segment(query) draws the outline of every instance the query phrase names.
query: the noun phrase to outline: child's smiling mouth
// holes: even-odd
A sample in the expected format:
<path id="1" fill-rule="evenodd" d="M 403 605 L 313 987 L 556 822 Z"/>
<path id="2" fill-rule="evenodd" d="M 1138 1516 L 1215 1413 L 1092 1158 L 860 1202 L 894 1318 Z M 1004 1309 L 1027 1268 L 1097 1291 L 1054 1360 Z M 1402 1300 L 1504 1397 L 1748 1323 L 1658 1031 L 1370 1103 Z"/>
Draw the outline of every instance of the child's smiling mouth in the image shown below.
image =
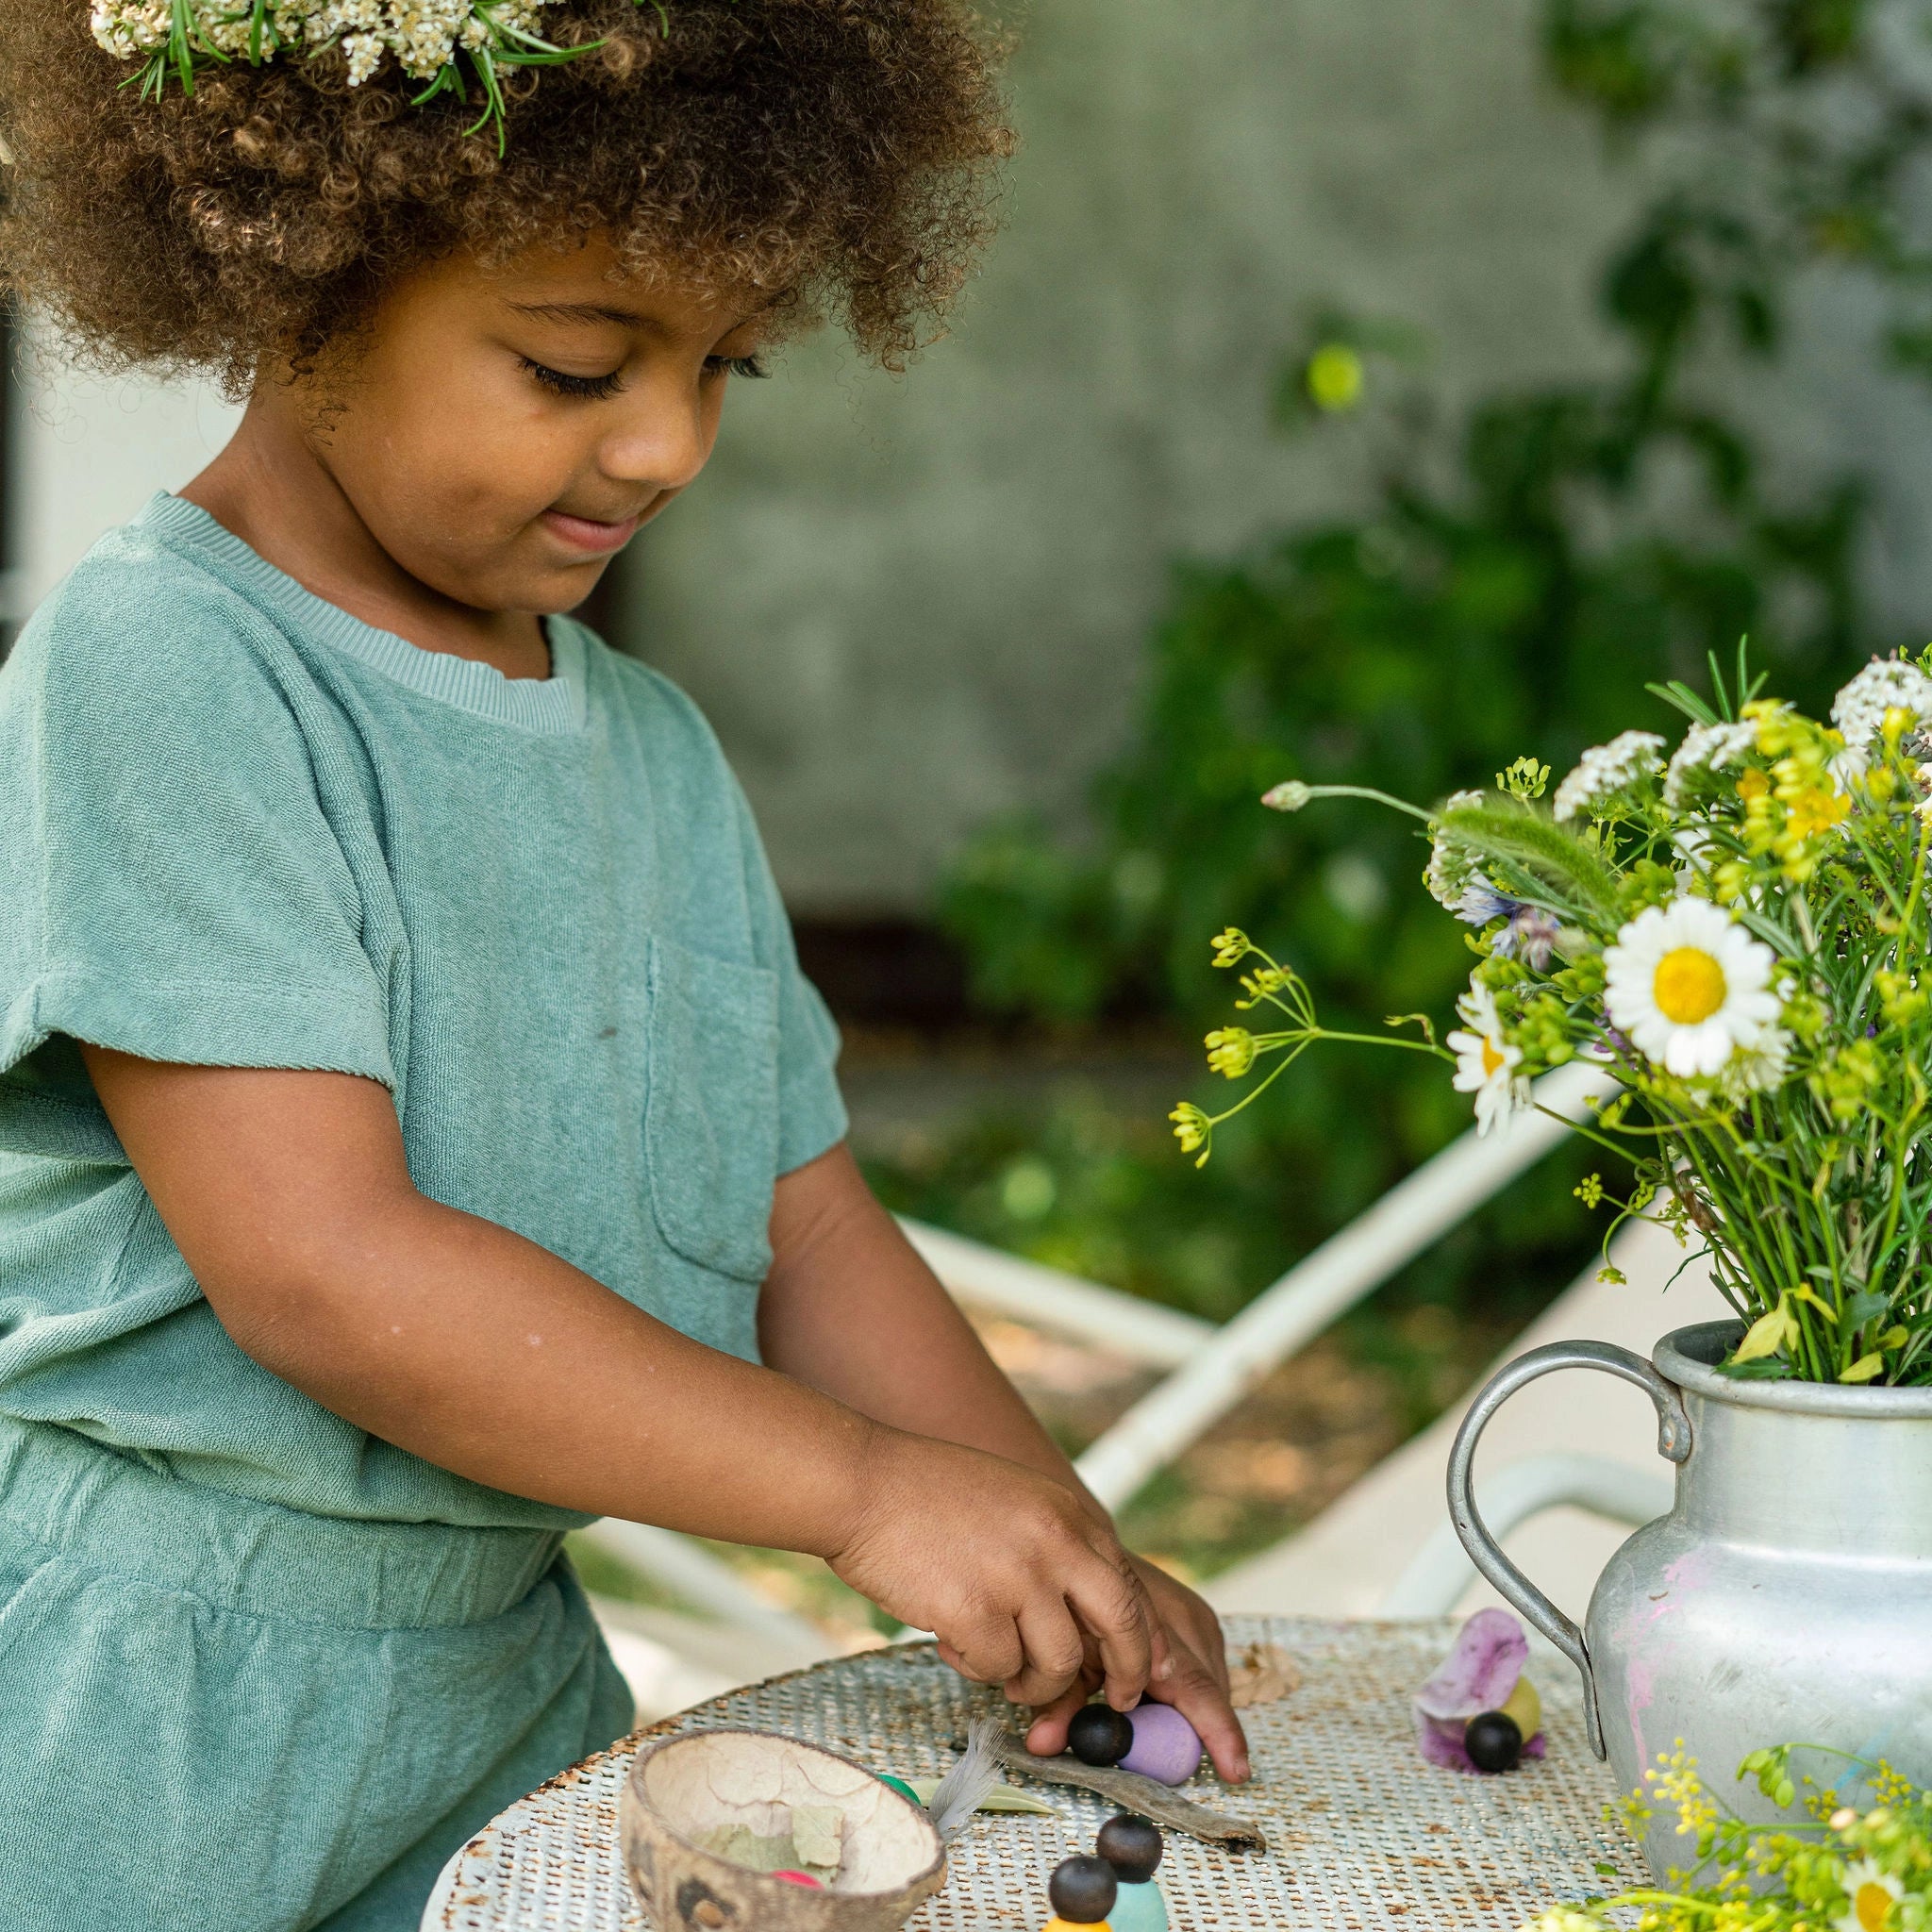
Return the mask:
<path id="1" fill-rule="evenodd" d="M 589 555 L 609 554 L 623 548 L 643 521 L 641 513 L 615 522 L 599 521 L 551 508 L 541 513 L 538 521 L 570 547 Z"/>

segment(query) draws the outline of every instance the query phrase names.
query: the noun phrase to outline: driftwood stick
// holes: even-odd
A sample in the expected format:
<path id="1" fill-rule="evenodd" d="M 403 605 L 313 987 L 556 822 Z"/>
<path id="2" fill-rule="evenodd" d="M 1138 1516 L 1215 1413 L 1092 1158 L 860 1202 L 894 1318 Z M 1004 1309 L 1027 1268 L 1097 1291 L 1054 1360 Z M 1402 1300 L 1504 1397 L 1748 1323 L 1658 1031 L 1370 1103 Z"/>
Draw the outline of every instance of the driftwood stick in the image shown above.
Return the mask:
<path id="1" fill-rule="evenodd" d="M 1155 1780 L 1114 1767 L 1090 1767 L 1069 1754 L 1052 1757 L 1036 1757 L 1008 1731 L 995 1740 L 995 1750 L 1004 1768 L 1047 1784 L 1080 1788 L 1161 1824 L 1216 1843 L 1267 1850 L 1265 1835 L 1250 1823 L 1194 1803 Z"/>

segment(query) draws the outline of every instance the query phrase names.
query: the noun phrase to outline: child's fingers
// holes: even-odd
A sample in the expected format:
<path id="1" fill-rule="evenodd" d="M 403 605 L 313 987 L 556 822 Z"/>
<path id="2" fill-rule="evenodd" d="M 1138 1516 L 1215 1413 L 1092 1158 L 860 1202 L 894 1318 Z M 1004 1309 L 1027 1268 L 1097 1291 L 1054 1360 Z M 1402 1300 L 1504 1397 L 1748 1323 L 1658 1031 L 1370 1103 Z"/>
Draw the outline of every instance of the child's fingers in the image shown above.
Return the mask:
<path id="1" fill-rule="evenodd" d="M 1137 1557 L 1128 1559 L 1151 1597 L 1160 1627 L 1172 1640 L 1189 1647 L 1223 1690 L 1229 1689 L 1225 1640 L 1216 1614 L 1200 1597 L 1161 1569 Z"/>
<path id="2" fill-rule="evenodd" d="M 1177 1641 L 1171 1647 L 1174 1669 L 1155 1693 L 1158 1701 L 1170 1704 L 1191 1723 L 1220 1775 L 1230 1782 L 1243 1782 L 1250 1774 L 1247 1740 L 1225 1690 L 1192 1651 Z"/>
<path id="3" fill-rule="evenodd" d="M 1158 1613 L 1158 1607 L 1150 1606 L 1151 1641 L 1150 1684 L 1162 1683 L 1173 1675 L 1176 1667 L 1174 1653 L 1174 1645 L 1171 1642 L 1167 1627 Z"/>
<path id="4" fill-rule="evenodd" d="M 1153 1662 L 1155 1618 L 1151 1605 L 1137 1577 L 1096 1555 L 1090 1563 L 1082 1564 L 1070 1581 L 1068 1596 L 1074 1611 L 1097 1651 L 1106 1699 L 1115 1709 L 1129 1709 L 1146 1690 Z"/>
<path id="5" fill-rule="evenodd" d="M 1025 1651 L 1016 1624 L 1008 1615 L 990 1612 L 938 1633 L 940 1656 L 952 1668 L 971 1681 L 1002 1685 L 1016 1676 L 1025 1665 Z"/>
<path id="6" fill-rule="evenodd" d="M 1079 1677 L 1058 1697 L 1034 1709 L 1026 1734 L 1026 1748 L 1037 1756 L 1058 1756 L 1066 1749 L 1069 1726 L 1074 1714 L 1086 1704 L 1100 1681 L 1098 1669 L 1084 1666 Z"/>
<path id="7" fill-rule="evenodd" d="M 1026 1658 L 1021 1671 L 1006 1682 L 1006 1694 L 1012 1703 L 1027 1706 L 1048 1705 L 1061 1698 L 1081 1677 L 1087 1644 L 1075 1619 L 1063 1599 L 1052 1598 L 1024 1607 L 1019 1616 L 1019 1631 Z"/>

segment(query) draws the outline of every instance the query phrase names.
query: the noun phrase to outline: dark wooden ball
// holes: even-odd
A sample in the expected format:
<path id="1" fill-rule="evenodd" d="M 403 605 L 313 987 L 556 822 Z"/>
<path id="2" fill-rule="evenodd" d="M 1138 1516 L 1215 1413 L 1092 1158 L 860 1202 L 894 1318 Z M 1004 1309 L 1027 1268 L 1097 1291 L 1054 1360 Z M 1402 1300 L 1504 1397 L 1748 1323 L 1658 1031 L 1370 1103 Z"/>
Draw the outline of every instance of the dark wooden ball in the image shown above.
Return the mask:
<path id="1" fill-rule="evenodd" d="M 1069 1749 L 1084 1763 L 1096 1767 L 1113 1766 L 1132 1749 L 1135 1733 L 1126 1716 L 1104 1704 L 1089 1704 L 1074 1713 L 1068 1729 Z"/>
<path id="2" fill-rule="evenodd" d="M 1113 1867 L 1102 1857 L 1082 1855 L 1067 1858 L 1056 1868 L 1049 1884 L 1049 1896 L 1057 1916 L 1074 1924 L 1098 1924 L 1106 1920 L 1118 1896 L 1118 1883 Z"/>
<path id="3" fill-rule="evenodd" d="M 1465 1728 L 1464 1744 L 1472 1762 L 1482 1772 L 1492 1774 L 1505 1773 L 1516 1767 L 1521 1758 L 1524 1741 L 1521 1730 L 1514 1719 L 1500 1711 L 1489 1711 L 1472 1718 Z"/>
<path id="4" fill-rule="evenodd" d="M 1150 1879 L 1160 1861 L 1165 1845 L 1159 1829 L 1146 1818 L 1131 1813 L 1121 1813 L 1108 1820 L 1101 1828 L 1097 1838 L 1097 1852 L 1112 1866 L 1122 1882 L 1143 1883 Z"/>

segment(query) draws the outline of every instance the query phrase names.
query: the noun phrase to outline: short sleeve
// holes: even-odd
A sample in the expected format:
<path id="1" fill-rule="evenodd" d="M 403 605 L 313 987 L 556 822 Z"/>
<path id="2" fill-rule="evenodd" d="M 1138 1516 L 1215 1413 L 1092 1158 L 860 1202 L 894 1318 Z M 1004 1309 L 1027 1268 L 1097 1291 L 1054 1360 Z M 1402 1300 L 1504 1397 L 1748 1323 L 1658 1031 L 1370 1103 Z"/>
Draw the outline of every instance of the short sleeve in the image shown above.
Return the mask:
<path id="1" fill-rule="evenodd" d="M 16 1143 L 63 1101 L 92 1108 L 91 1089 L 74 1091 L 76 1039 L 170 1062 L 344 1071 L 392 1084 L 386 996 L 360 942 L 359 904 L 348 865 L 328 824 L 291 691 L 249 634 L 246 609 L 183 562 L 160 554 L 143 567 L 90 558 L 33 619 L 0 676 L 0 1146 Z"/>
<path id="2" fill-rule="evenodd" d="M 748 805 L 734 782 L 754 941 L 759 962 L 776 973 L 778 983 L 778 1091 L 779 1120 L 777 1174 L 786 1174 L 824 1153 L 845 1138 L 849 1121 L 835 1072 L 841 1045 L 839 1029 L 824 1001 L 800 968 L 790 923 Z"/>

